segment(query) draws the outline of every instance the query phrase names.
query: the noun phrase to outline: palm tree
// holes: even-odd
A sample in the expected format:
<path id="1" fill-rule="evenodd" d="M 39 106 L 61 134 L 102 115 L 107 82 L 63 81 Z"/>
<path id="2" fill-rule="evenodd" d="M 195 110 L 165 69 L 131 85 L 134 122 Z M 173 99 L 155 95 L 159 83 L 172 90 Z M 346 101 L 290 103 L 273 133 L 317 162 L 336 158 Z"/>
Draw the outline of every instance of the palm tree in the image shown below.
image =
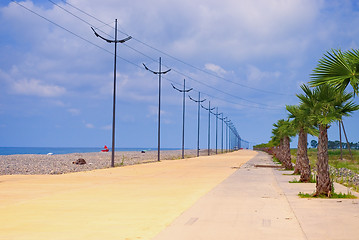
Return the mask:
<path id="1" fill-rule="evenodd" d="M 349 84 L 353 87 L 353 94 L 358 96 L 359 74 L 359 50 L 354 50 L 343 52 L 340 50 L 336 50 L 332 49 L 330 52 L 328 51 L 321 60 L 319 60 L 317 67 L 313 71 L 312 77 L 312 81 L 310 81 L 311 86 L 316 87 L 324 84 L 328 84 L 336 88 L 337 90 L 344 91 Z"/>
<path id="2" fill-rule="evenodd" d="M 278 141 L 279 138 L 280 146 L 279 144 L 280 153 L 280 157 L 279 159 L 287 170 L 289 170 L 293 168 L 291 161 L 290 144 L 290 137 L 294 136 L 295 132 L 292 126 L 289 121 L 289 120 L 280 119 L 274 124 L 272 125 L 276 128 L 271 132 L 276 135 L 274 135 L 274 141 Z"/>
<path id="3" fill-rule="evenodd" d="M 313 120 L 309 117 L 311 109 L 304 104 L 299 105 L 301 106 L 287 105 L 286 108 L 289 113 L 289 118 L 293 119 L 291 122 L 298 135 L 297 159 L 294 171 L 294 173 L 301 173 L 300 182 L 309 182 L 310 180 L 311 172 L 308 155 L 307 154 L 307 137 L 308 133 L 312 135 L 316 135 L 317 133 Z M 299 96 L 302 97 L 302 95 Z"/>
<path id="4" fill-rule="evenodd" d="M 325 84 L 317 87 L 312 90 L 305 86 L 302 87 L 302 88 L 307 97 L 300 98 L 302 103 L 307 105 L 312 109 L 311 116 L 314 122 L 318 124 L 319 130 L 318 143 L 317 164 L 316 195 L 325 195 L 330 196 L 332 189 L 332 183 L 330 178 L 328 160 L 328 139 L 327 130 L 332 122 L 339 121 L 345 116 L 350 116 L 350 113 L 359 109 L 359 105 L 355 104 L 351 99 L 352 95 L 342 91 L 338 91 L 337 88 Z"/>
<path id="5" fill-rule="evenodd" d="M 272 154 L 281 162 L 282 162 L 281 151 L 281 145 L 280 147 L 281 142 L 279 138 L 278 128 L 273 128 L 272 130 L 272 134 L 273 134 L 269 143 L 268 144 L 269 146 L 273 146 L 271 150 Z"/>

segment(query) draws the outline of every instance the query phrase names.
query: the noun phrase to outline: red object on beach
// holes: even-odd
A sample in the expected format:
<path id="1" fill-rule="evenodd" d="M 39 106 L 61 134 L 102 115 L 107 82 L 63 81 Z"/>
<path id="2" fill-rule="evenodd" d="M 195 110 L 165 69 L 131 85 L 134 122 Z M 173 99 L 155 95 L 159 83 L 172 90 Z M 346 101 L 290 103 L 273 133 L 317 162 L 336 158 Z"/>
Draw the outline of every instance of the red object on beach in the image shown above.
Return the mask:
<path id="1" fill-rule="evenodd" d="M 109 150 L 107 146 L 105 145 L 103 150 L 100 151 L 104 152 L 108 152 Z"/>

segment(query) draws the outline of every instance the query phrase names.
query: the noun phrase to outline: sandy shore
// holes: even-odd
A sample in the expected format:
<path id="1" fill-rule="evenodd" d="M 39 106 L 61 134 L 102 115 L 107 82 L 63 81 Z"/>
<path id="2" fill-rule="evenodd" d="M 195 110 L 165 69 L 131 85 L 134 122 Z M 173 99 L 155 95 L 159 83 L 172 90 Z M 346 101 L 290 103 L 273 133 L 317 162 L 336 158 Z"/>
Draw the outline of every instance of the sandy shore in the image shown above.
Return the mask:
<path id="1" fill-rule="evenodd" d="M 5 175 L 24 174 L 28 175 L 45 174 L 60 174 L 72 172 L 88 171 L 90 170 L 106 168 L 110 167 L 111 161 L 111 153 L 95 152 L 97 153 L 78 153 L 49 155 L 33 154 L 11 155 L 0 155 L 0 175 Z M 148 151 L 144 153 L 132 151 L 125 152 L 116 152 L 115 157 L 115 166 L 122 166 L 138 164 L 155 161 L 157 160 L 157 151 Z M 161 151 L 161 160 L 167 160 L 180 159 L 182 151 L 180 150 L 171 150 L 169 151 Z M 185 150 L 185 157 L 196 157 L 196 150 Z M 77 165 L 72 163 L 80 158 L 84 158 L 87 164 L 81 165 Z M 200 150 L 200 156 L 207 155 L 207 150 Z"/>

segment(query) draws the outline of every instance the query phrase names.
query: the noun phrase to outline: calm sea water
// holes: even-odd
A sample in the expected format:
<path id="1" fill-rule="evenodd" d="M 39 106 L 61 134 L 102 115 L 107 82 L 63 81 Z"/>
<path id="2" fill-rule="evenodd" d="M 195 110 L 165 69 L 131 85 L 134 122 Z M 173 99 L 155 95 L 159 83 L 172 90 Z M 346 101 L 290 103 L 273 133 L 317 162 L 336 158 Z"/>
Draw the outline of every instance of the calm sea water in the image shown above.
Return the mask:
<path id="1" fill-rule="evenodd" d="M 70 147 L 72 148 L 46 147 L 0 147 L 0 155 L 5 155 L 26 154 L 46 154 L 50 153 L 57 154 L 78 153 L 96 152 L 100 152 L 102 148 L 89 148 L 91 147 L 78 148 Z M 145 151 L 157 150 L 157 148 L 117 148 L 114 150 L 119 151 L 138 151 L 147 150 Z M 179 148 L 161 148 L 161 150 L 179 150 Z"/>

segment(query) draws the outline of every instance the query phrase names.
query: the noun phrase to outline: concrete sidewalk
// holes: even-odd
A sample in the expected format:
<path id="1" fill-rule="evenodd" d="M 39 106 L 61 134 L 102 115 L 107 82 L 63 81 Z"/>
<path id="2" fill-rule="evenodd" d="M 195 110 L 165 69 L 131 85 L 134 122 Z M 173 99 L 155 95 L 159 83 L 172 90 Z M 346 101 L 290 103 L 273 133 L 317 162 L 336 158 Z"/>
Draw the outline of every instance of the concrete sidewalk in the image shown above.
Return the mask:
<path id="1" fill-rule="evenodd" d="M 260 152 L 256 157 L 249 161 L 228 178 L 199 200 L 179 217 L 167 228 L 154 238 L 154 240 L 184 240 L 210 240 L 227 239 L 225 240 L 252 239 L 294 240 L 299 239 L 336 239 L 340 240 L 358 239 L 359 233 L 359 200 L 339 199 L 302 199 L 297 196 L 298 192 L 305 192 L 312 193 L 315 189 L 315 184 L 288 183 L 296 177 L 289 175 L 290 171 L 283 171 L 271 168 L 255 167 L 255 165 L 273 164 L 268 155 Z M 340 185 L 336 185 L 336 192 L 345 192 L 348 190 Z"/>
<path id="2" fill-rule="evenodd" d="M 151 239 L 159 233 L 183 212 L 194 204 L 199 198 L 207 193 L 231 175 L 243 164 L 258 153 L 244 149 L 236 152 L 224 154 L 177 160 L 164 161 L 123 167 L 59 175 L 12 175 L 0 176 L 0 240 L 73 240 L 124 239 L 128 240 Z"/>
<path id="3" fill-rule="evenodd" d="M 255 165 L 273 164 L 267 154 L 244 150 L 231 153 L 180 160 L 165 161 L 139 165 L 60 175 L 26 176 L 19 175 L 9 176 L 0 176 L 0 240 L 81 240 L 115 239 L 132 240 L 148 239 L 161 240 L 201 240 L 222 239 L 226 240 L 251 239 L 287 240 L 304 239 L 336 239 L 340 240 L 359 239 L 359 200 L 337 199 L 328 200 L 318 199 L 300 199 L 297 195 L 299 191 L 311 193 L 315 190 L 315 184 L 289 184 L 295 176 L 283 175 L 291 172 L 271 168 L 255 167 Z M 346 188 L 336 184 L 336 191 L 347 192 Z"/>

